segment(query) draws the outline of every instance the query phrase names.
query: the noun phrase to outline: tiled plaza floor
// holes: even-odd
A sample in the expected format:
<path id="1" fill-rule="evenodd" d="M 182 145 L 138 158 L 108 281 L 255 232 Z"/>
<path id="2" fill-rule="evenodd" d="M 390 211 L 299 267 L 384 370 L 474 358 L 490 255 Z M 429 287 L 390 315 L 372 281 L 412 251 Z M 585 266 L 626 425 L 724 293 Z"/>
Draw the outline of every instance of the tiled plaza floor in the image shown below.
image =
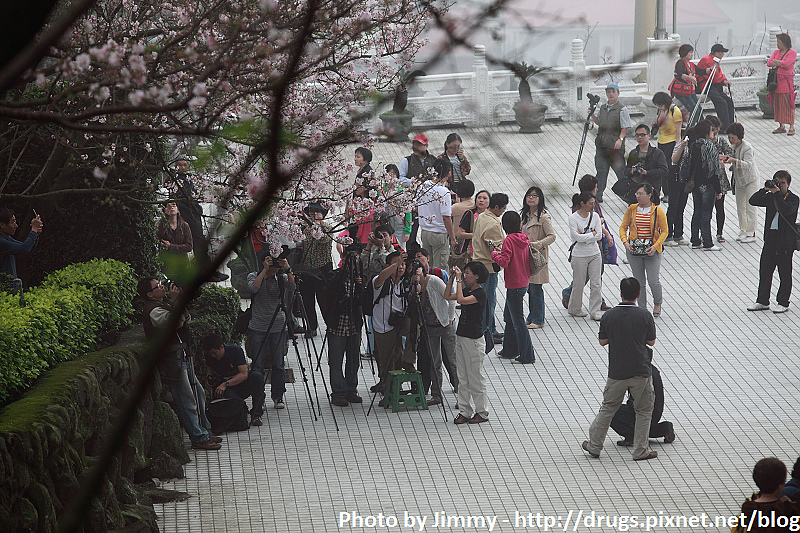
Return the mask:
<path id="1" fill-rule="evenodd" d="M 491 418 L 488 424 L 453 426 L 455 395 L 448 394 L 445 409 L 391 411 L 369 408 L 367 390 L 376 380 L 367 361 L 359 374 L 359 389 L 367 404 L 333 409 L 326 401 L 321 375 L 315 372 L 316 390 L 310 382 L 315 405 L 321 400 L 321 413 L 313 415 L 302 379 L 287 387 L 286 410 L 267 409 L 264 427 L 227 435 L 221 452 L 190 452 L 193 461 L 186 467 L 186 479 L 164 484 L 193 494 L 188 501 L 157 506 L 162 532 L 234 532 L 421 531 L 406 515 L 427 516 L 423 531 L 487 531 L 495 517 L 493 531 L 625 531 L 630 524 L 614 517 L 634 515 L 655 531 L 730 531 L 730 527 L 714 527 L 714 516 L 737 514 L 743 499 L 753 493 L 752 467 L 759 458 L 776 455 L 790 466 L 800 453 L 800 306 L 782 315 L 744 310 L 755 299 L 764 210 L 759 210 L 758 243 L 744 245 L 734 241 L 738 229 L 734 197 L 727 196 L 725 242 L 720 252 L 708 253 L 683 247 L 665 249 L 661 271 L 665 306 L 658 320 L 654 362 L 661 370 L 666 396 L 664 419 L 675 423 L 675 443 L 650 442 L 659 455 L 654 461 L 633 462 L 629 449 L 614 446 L 617 436 L 610 430 L 601 459 L 593 460 L 579 447 L 600 404 L 607 370 L 607 352 L 597 344 L 597 322 L 569 317 L 560 302 L 560 289 L 568 284 L 572 274 L 567 262 L 569 197 L 582 124 L 548 123 L 540 135 L 520 135 L 511 127 L 460 131 L 478 189 L 508 192 L 512 209 L 520 209 L 522 194 L 531 183 L 543 186 L 558 238 L 550 248 L 550 284 L 545 286 L 547 326 L 531 332 L 537 358 L 535 365 L 516 365 L 491 353 L 485 361 Z M 769 134 L 776 125 L 753 111 L 738 112 L 757 153 L 758 164 L 764 178 L 784 167 L 800 180 L 800 139 Z M 618 284 L 631 270 L 622 264 L 606 268 L 602 293 L 609 302 L 618 303 Z M 374 166 L 398 161 L 410 152 L 410 145 L 376 144 Z M 626 205 L 609 192 L 602 208 L 611 229 L 618 228 Z M 593 173 L 593 138 L 590 133 L 579 174 Z M 428 131 L 435 156 L 449 131 Z M 345 512 L 365 519 L 363 528 L 340 522 Z M 505 290 L 501 280 L 496 315 L 501 330 Z M 465 519 L 439 527 L 434 520 L 456 515 Z M 293 348 L 287 363 L 302 377 Z M 598 515 L 612 516 L 612 526 L 596 524 Z M 696 528 L 675 517 L 700 517 Z M 686 206 L 687 229 L 693 208 Z M 311 366 L 303 347 L 304 367 Z M 325 356 L 321 367 L 328 382 Z"/>

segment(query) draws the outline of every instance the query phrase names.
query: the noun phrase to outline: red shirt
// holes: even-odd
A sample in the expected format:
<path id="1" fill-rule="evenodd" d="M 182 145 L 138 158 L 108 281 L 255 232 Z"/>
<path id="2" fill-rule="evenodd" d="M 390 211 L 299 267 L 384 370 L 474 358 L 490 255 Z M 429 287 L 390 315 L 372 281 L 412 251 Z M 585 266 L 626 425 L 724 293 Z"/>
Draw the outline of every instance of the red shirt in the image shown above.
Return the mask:
<path id="1" fill-rule="evenodd" d="M 707 69 L 709 74 L 714 67 L 714 57 L 710 54 L 705 56 L 698 62 L 697 67 L 699 69 Z M 720 63 L 711 82 L 719 84 L 728 80 L 722 72 Z M 702 90 L 706 81 L 709 77 L 708 74 L 697 75 L 698 83 L 698 90 Z"/>

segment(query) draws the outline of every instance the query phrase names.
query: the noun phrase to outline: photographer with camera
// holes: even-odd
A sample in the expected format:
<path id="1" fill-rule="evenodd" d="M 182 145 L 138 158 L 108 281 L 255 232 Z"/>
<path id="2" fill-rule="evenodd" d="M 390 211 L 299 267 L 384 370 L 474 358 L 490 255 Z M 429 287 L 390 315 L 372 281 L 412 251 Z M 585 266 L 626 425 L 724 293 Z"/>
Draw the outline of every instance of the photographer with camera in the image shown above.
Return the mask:
<path id="1" fill-rule="evenodd" d="M 773 273 L 777 265 L 780 281 L 780 285 L 777 295 L 777 306 L 771 310 L 775 313 L 782 313 L 788 310 L 792 284 L 792 256 L 798 239 L 795 228 L 800 198 L 789 190 L 791 175 L 786 170 L 779 170 L 774 174 L 773 179 L 767 181 L 763 188 L 751 196 L 749 204 L 766 208 L 766 216 L 764 232 L 764 243 L 760 261 L 758 294 L 756 302 L 748 308 L 748 311 L 757 311 L 770 309 L 770 297 Z"/>
<path id="2" fill-rule="evenodd" d="M 389 371 L 401 369 L 411 373 L 415 372 L 416 348 L 409 334 L 411 321 L 407 313 L 407 294 L 409 289 L 404 282 L 407 253 L 394 251 L 387 258 L 387 267 L 371 280 L 375 295 L 372 322 L 374 330 L 376 357 L 378 361 L 380 381 L 373 392 L 383 392 L 388 382 Z M 407 337 L 404 347 L 401 339 L 402 335 Z"/>
<path id="3" fill-rule="evenodd" d="M 423 361 L 420 357 L 420 371 L 423 377 L 423 386 L 426 390 L 430 388 L 432 399 L 427 401 L 428 405 L 437 405 L 443 402 L 442 384 L 444 379 L 442 369 L 443 357 L 454 357 L 451 363 L 454 365 L 456 339 L 453 324 L 455 316 L 455 301 L 449 301 L 445 299 L 446 284 L 440 277 L 427 273 L 424 265 L 417 261 L 412 264 L 412 286 L 419 286 L 419 292 L 422 317 L 419 317 L 421 333 L 427 336 L 428 343 L 420 342 L 418 346 L 430 346 L 430 352 L 427 372 L 423 372 Z M 458 383 L 456 378 L 454 387 Z"/>
<path id="4" fill-rule="evenodd" d="M 645 183 L 650 184 L 653 189 L 652 201 L 653 205 L 659 205 L 662 180 L 666 179 L 669 169 L 664 152 L 650 144 L 650 127 L 645 124 L 639 124 L 635 131 L 637 147 L 628 154 L 625 172 L 625 176 L 634 182 L 632 193 L 641 185 Z M 631 204 L 636 203 L 636 197 L 627 203 Z"/>
<path id="5" fill-rule="evenodd" d="M 260 272 L 251 272 L 247 277 L 248 287 L 252 296 L 252 315 L 247 332 L 246 347 L 247 354 L 252 362 L 251 370 L 264 374 L 268 359 L 271 370 L 271 395 L 275 409 L 284 409 L 285 377 L 284 356 L 288 347 L 288 337 L 285 325 L 287 319 L 286 314 L 280 307 L 289 300 L 289 293 L 295 290 L 295 280 L 285 256 L 285 252 L 276 257 L 269 255 L 269 246 L 264 246 L 257 255 L 257 259 L 262 268 Z"/>
<path id="6" fill-rule="evenodd" d="M 387 224 L 381 224 L 374 231 L 369 233 L 367 243 L 360 255 L 361 263 L 365 280 L 371 280 L 378 275 L 386 268 L 387 264 L 386 260 L 388 256 L 394 249 L 392 242 L 393 236 L 393 228 Z M 371 316 L 367 316 L 368 354 L 373 356 L 375 347 Z"/>
<path id="7" fill-rule="evenodd" d="M 361 299 L 363 287 L 362 268 L 359 258 L 359 244 L 352 244 L 345 249 L 342 267 L 334 272 L 334 277 L 329 280 L 320 305 L 327 325 L 328 354 L 331 389 L 331 405 L 345 407 L 352 403 L 362 403 L 362 399 L 357 392 L 360 356 L 362 317 Z M 344 363 L 344 373 L 341 367 Z"/>
<path id="8" fill-rule="evenodd" d="M 607 104 L 600 106 L 599 115 L 591 114 L 591 118 L 598 127 L 597 137 L 595 141 L 596 147 L 595 163 L 597 176 L 599 186 L 596 201 L 603 203 L 603 193 L 606 188 L 609 169 L 613 168 L 618 180 L 624 177 L 624 140 L 628 129 L 632 126 L 629 111 L 619 101 L 619 87 L 617 83 L 611 82 L 606 87 Z"/>
<path id="9" fill-rule="evenodd" d="M 158 366 L 161 378 L 168 387 L 173 398 L 173 407 L 177 414 L 181 425 L 188 434 L 192 444 L 192 450 L 220 450 L 222 439 L 212 434 L 205 413 L 205 392 L 193 371 L 193 365 L 186 350 L 190 340 L 189 323 L 191 316 L 185 308 L 179 319 L 175 331 L 171 333 L 172 339 L 161 356 Z M 171 283 L 168 290 L 154 277 L 141 278 L 137 285 L 137 293 L 144 301 L 142 322 L 146 338 L 150 340 L 157 336 L 159 329 L 164 327 L 169 321 L 173 312 L 172 305 L 180 296 L 181 288 Z"/>

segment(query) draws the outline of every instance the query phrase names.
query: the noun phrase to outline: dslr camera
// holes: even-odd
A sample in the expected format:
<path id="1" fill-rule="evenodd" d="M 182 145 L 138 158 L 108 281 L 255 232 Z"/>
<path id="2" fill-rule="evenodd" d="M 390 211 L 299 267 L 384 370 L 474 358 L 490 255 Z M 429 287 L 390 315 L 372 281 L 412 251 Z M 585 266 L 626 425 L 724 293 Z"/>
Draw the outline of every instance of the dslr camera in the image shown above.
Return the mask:
<path id="1" fill-rule="evenodd" d="M 632 168 L 632 174 L 635 175 L 640 175 L 642 171 L 644 168 L 644 166 L 643 162 L 637 162 Z"/>
<path id="2" fill-rule="evenodd" d="M 591 106 L 597 106 L 600 100 L 600 96 L 589 93 L 587 93 L 587 97 Z"/>
<path id="3" fill-rule="evenodd" d="M 780 184 L 774 179 L 770 179 L 765 181 L 764 187 L 767 188 L 780 188 Z"/>

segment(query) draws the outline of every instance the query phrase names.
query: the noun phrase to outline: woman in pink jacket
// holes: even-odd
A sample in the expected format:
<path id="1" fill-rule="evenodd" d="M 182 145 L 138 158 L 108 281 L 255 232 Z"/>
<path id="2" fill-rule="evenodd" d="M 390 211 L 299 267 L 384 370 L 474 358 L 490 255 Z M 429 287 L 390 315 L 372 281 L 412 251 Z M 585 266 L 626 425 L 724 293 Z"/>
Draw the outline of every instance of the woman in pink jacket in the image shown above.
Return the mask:
<path id="1" fill-rule="evenodd" d="M 502 219 L 502 226 L 507 235 L 500 251 L 492 250 L 492 259 L 499 265 L 504 268 L 504 275 L 506 291 L 506 303 L 504 311 L 505 331 L 503 346 L 500 357 L 513 360 L 523 364 L 530 364 L 535 362 L 535 354 L 524 316 L 523 302 L 528 289 L 530 274 L 530 265 L 529 237 L 521 230 L 521 219 L 519 213 L 507 210 Z"/>

